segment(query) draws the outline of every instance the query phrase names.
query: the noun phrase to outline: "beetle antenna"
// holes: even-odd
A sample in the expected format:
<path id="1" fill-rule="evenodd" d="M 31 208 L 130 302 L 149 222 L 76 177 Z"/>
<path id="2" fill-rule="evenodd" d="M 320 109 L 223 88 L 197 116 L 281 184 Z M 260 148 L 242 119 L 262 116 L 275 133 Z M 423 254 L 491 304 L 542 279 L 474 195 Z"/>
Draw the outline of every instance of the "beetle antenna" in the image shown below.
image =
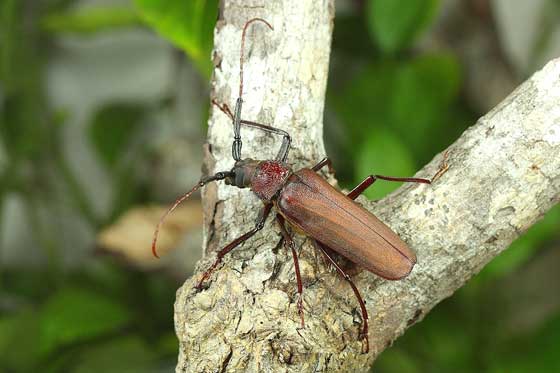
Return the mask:
<path id="1" fill-rule="evenodd" d="M 195 192 L 202 187 L 209 183 L 213 181 L 222 180 L 229 176 L 233 176 L 234 174 L 231 170 L 226 172 L 219 172 L 214 175 L 201 178 L 199 182 L 189 191 L 177 199 L 170 207 L 162 216 L 159 221 L 154 232 L 152 243 L 152 253 L 157 259 L 159 256 L 157 253 L 157 242 L 159 231 L 161 227 L 168 215 L 176 209 L 180 204 L 191 196 Z"/>
<path id="2" fill-rule="evenodd" d="M 232 155 L 235 161 L 239 161 L 241 158 L 241 147 L 242 145 L 240 133 L 242 100 L 243 90 L 243 74 L 244 56 L 244 52 L 246 33 L 248 28 L 251 23 L 256 22 L 261 22 L 268 26 L 272 31 L 273 28 L 267 21 L 261 18 L 253 18 L 245 23 L 242 33 L 241 45 L 240 60 L 240 76 L 239 95 L 235 106 L 233 123 L 234 127 L 234 142 L 232 146 Z"/>
<path id="3" fill-rule="evenodd" d="M 243 28 L 241 44 L 240 61 L 240 79 L 239 94 L 239 98 L 241 98 L 243 93 L 243 76 L 244 54 L 245 42 L 246 34 L 247 30 L 251 23 L 256 22 L 258 21 L 263 23 L 267 26 L 268 26 L 270 30 L 274 30 L 272 26 L 265 20 L 261 18 L 254 18 L 248 21 L 247 21 Z"/>

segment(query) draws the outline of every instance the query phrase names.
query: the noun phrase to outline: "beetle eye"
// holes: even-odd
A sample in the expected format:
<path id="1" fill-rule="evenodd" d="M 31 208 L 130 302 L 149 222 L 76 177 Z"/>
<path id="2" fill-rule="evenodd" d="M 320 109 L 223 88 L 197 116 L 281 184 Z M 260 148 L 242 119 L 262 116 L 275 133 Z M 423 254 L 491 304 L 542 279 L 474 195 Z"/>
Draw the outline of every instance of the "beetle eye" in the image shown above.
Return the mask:
<path id="1" fill-rule="evenodd" d="M 235 180 L 236 176 L 235 169 L 232 169 L 229 175 L 224 180 L 226 185 L 235 185 Z"/>

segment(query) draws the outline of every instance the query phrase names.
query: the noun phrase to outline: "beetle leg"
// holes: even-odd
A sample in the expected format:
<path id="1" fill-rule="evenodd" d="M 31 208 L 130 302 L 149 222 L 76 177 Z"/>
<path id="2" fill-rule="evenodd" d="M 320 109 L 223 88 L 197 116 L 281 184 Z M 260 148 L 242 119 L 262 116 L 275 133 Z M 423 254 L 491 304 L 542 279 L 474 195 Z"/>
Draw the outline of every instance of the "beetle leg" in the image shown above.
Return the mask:
<path id="1" fill-rule="evenodd" d="M 224 113 L 232 120 L 234 119 L 234 116 L 230 109 L 228 105 L 224 103 L 223 104 L 219 104 L 216 99 L 212 99 L 211 102 L 214 105 L 218 108 Z"/>
<path id="2" fill-rule="evenodd" d="M 328 247 L 316 240 L 312 240 L 313 243 L 316 249 L 320 250 L 329 262 L 333 265 L 336 270 L 350 285 L 359 303 L 361 309 L 363 326 L 360 337 L 363 341 L 362 352 L 366 354 L 369 350 L 368 320 L 369 319 L 367 310 L 361 294 L 349 275 L 345 272 L 329 254 L 326 250 Z"/>
<path id="3" fill-rule="evenodd" d="M 291 143 L 291 137 L 286 131 L 270 126 L 247 120 L 239 119 L 240 125 L 245 125 L 245 126 L 262 130 L 266 132 L 283 136 L 282 143 L 277 155 L 276 159 L 282 162 L 285 162 L 290 149 Z M 234 115 L 227 104 L 220 104 L 214 99 L 210 102 L 223 112 L 233 121 L 236 119 Z"/>
<path id="4" fill-rule="evenodd" d="M 318 171 L 325 166 L 328 166 L 329 173 L 333 174 L 336 172 L 335 171 L 332 165 L 332 161 L 327 157 L 325 157 L 318 163 L 311 168 L 312 170 L 316 172 Z"/>
<path id="5" fill-rule="evenodd" d="M 284 136 L 283 137 L 281 146 L 276 156 L 276 160 L 283 162 L 285 162 L 290 149 L 291 143 L 291 139 L 290 135 L 286 131 L 270 126 L 251 121 L 245 120 L 240 120 L 240 124 L 250 127 L 259 129 L 265 132 Z"/>
<path id="6" fill-rule="evenodd" d="M 419 178 L 410 178 L 392 177 L 380 175 L 370 175 L 350 192 L 347 196 L 352 199 L 355 199 L 377 180 L 379 179 L 388 181 L 403 182 L 413 182 L 418 183 L 431 184 L 443 175 L 449 168 L 447 160 L 449 151 L 445 151 L 442 162 L 438 170 L 431 179 Z"/>
<path id="7" fill-rule="evenodd" d="M 353 189 L 347 196 L 352 199 L 355 199 L 361 194 L 376 181 L 379 179 L 388 181 L 403 182 L 413 182 L 418 183 L 431 184 L 431 180 L 422 178 L 408 178 L 392 177 L 380 175 L 370 175 Z"/>
<path id="8" fill-rule="evenodd" d="M 362 272 L 363 268 L 358 265 L 350 260 L 339 254 L 335 251 L 326 246 L 324 247 L 331 258 L 333 258 L 344 271 L 347 274 L 352 277 Z M 325 264 L 326 263 L 330 264 L 330 262 L 327 262 L 326 258 L 322 257 Z"/>
<path id="9" fill-rule="evenodd" d="M 442 176 L 449 169 L 448 158 L 450 150 L 446 150 L 443 155 L 443 159 L 442 160 L 439 168 L 435 175 L 432 177 L 431 182 L 432 183 L 434 182 Z"/>
<path id="10" fill-rule="evenodd" d="M 206 270 L 195 288 L 201 289 L 203 282 L 211 275 L 214 270 L 221 262 L 224 256 L 236 247 L 251 237 L 263 228 L 266 220 L 270 213 L 273 204 L 266 204 L 263 208 L 260 213 L 256 224 L 254 228 L 236 239 L 219 251 L 218 251 L 216 260 L 208 270 Z"/>
<path id="11" fill-rule="evenodd" d="M 292 255 L 294 264 L 297 283 L 298 295 L 298 312 L 300 316 L 301 320 L 301 327 L 304 328 L 305 326 L 304 322 L 303 305 L 303 287 L 299 265 L 298 257 L 296 251 L 294 242 L 292 238 L 286 229 L 285 225 L 285 221 L 284 217 L 278 214 L 276 217 L 277 221 L 279 224 L 284 243 L 285 246 L 290 248 Z"/>

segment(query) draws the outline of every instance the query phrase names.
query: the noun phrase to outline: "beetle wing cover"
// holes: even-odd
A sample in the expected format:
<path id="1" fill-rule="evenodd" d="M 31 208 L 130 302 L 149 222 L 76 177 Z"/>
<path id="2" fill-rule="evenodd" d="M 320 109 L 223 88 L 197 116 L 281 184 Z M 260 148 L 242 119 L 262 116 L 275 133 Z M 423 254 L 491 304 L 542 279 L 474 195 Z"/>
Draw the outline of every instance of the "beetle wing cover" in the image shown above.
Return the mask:
<path id="1" fill-rule="evenodd" d="M 292 175 L 280 193 L 277 204 L 280 212 L 288 221 L 311 237 L 316 239 L 362 267 L 384 278 L 394 280 L 406 277 L 410 272 L 416 262 L 416 257 L 414 253 L 392 230 L 371 213 L 339 191 L 310 169 L 302 169 Z"/>

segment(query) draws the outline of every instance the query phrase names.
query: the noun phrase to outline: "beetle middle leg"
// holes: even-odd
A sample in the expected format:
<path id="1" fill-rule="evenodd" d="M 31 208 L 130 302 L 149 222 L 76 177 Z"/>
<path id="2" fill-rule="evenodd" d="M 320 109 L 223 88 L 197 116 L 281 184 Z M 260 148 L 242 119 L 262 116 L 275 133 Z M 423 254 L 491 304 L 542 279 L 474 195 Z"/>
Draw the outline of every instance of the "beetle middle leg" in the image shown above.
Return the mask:
<path id="1" fill-rule="evenodd" d="M 251 237 L 259 231 L 263 229 L 266 220 L 271 212 L 272 204 L 266 204 L 261 211 L 255 226 L 253 229 L 234 240 L 222 249 L 217 252 L 217 257 L 215 261 L 210 268 L 205 271 L 200 280 L 196 286 L 197 289 L 201 289 L 203 282 L 211 275 L 214 270 L 221 262 L 224 256 L 236 247 Z"/>
<path id="2" fill-rule="evenodd" d="M 283 216 L 278 214 L 276 217 L 277 221 L 279 224 L 284 243 L 285 246 L 290 248 L 292 254 L 295 270 L 298 292 L 298 312 L 300 316 L 301 320 L 301 328 L 305 327 L 304 321 L 303 306 L 303 287 L 299 265 L 299 261 L 295 247 L 295 244 L 292 238 L 286 229 L 285 224 L 285 220 Z"/>

